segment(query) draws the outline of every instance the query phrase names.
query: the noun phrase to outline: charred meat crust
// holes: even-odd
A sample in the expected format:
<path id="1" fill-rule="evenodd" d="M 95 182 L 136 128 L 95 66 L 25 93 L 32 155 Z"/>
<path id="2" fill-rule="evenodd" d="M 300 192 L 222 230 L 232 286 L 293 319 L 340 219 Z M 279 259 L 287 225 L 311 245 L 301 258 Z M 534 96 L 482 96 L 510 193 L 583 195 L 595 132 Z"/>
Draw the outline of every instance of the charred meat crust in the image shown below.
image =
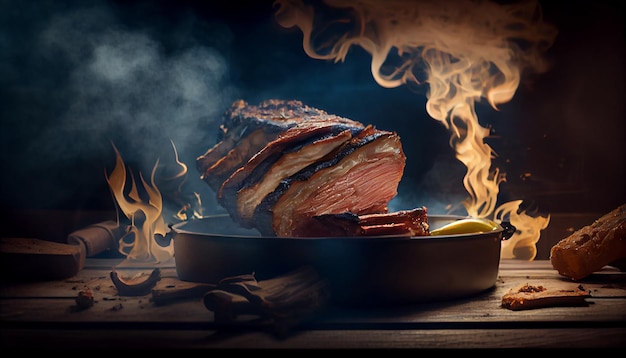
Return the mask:
<path id="1" fill-rule="evenodd" d="M 217 144 L 196 159 L 202 179 L 216 192 L 218 201 L 229 213 L 232 219 L 244 228 L 256 228 L 264 236 L 326 236 L 335 233 L 340 236 L 395 235 L 416 235 L 429 234 L 425 207 L 404 212 L 388 213 L 388 203 L 397 193 L 397 186 L 402 177 L 406 160 L 398 133 L 382 130 L 305 105 L 298 101 L 286 101 L 271 99 L 254 106 L 238 100 L 225 112 Z"/>
<path id="2" fill-rule="evenodd" d="M 258 196 L 272 191 L 282 179 L 319 158 L 311 154 L 307 157 L 298 154 L 307 152 L 307 148 L 314 148 L 308 153 L 315 152 L 317 156 L 322 156 L 344 142 L 350 139 L 353 132 L 359 132 L 361 128 L 347 127 L 342 124 L 326 124 L 314 126 L 293 127 L 268 144 L 224 181 L 217 194 L 218 200 L 223 207 L 230 208 L 238 208 L 237 216 L 244 220 L 239 223 L 248 228 L 252 227 L 251 220 L 254 209 L 262 198 L 254 200 L 249 198 L 253 203 L 239 203 L 244 195 L 251 196 Z M 271 186 L 258 192 L 260 184 L 265 184 L 264 187 Z M 316 147 L 327 145 L 326 153 L 322 148 Z M 254 193 L 249 193 L 254 190 L 258 190 Z"/>
<path id="3" fill-rule="evenodd" d="M 362 128 L 363 124 L 352 120 L 329 114 L 324 111 L 304 105 L 299 101 L 285 101 L 272 99 L 262 102 L 257 106 L 250 105 L 242 100 L 235 101 L 223 116 L 216 144 L 196 159 L 196 166 L 202 178 L 216 193 L 224 180 L 270 142 L 274 140 L 282 133 L 288 129 L 305 122 L 330 122 L 356 128 Z"/>
<path id="4" fill-rule="evenodd" d="M 271 192 L 279 185 L 281 181 L 329 154 L 342 145 L 352 137 L 351 130 L 346 130 L 336 135 L 330 136 L 325 136 L 305 146 L 299 146 L 298 150 L 285 152 L 277 161 L 267 168 L 263 176 L 259 176 L 257 180 L 246 185 L 237 192 L 237 205 L 239 217 L 244 220 L 252 220 L 255 208 L 259 205 L 263 198 Z"/>
<path id="5" fill-rule="evenodd" d="M 384 132 L 376 132 L 372 133 L 372 127 L 368 126 L 356 136 L 343 146 L 319 161 L 308 166 L 281 181 L 274 191 L 268 194 L 254 210 L 254 219 L 257 225 L 257 229 L 264 235 L 274 235 L 274 228 L 272 224 L 274 213 L 273 208 L 276 203 L 287 190 L 288 192 L 293 182 L 305 182 L 316 173 L 325 169 L 333 166 L 359 148 L 369 143 L 382 135 Z"/>
<path id="6" fill-rule="evenodd" d="M 296 233 L 295 236 L 302 237 L 310 236 L 313 237 L 326 235 L 340 237 L 371 236 L 422 236 L 427 234 L 429 229 L 427 222 L 427 209 L 424 207 L 407 210 L 388 213 L 377 214 L 359 215 L 349 212 L 337 214 L 325 214 L 314 216 L 304 232 L 300 233 Z"/>
<path id="7" fill-rule="evenodd" d="M 396 190 L 405 163 L 396 152 L 398 139 L 395 134 L 388 132 L 379 132 L 374 135 L 366 136 L 354 146 L 343 150 L 327 163 L 332 165 L 316 165 L 313 170 L 300 172 L 289 186 L 272 205 L 273 221 L 273 230 L 277 236 L 290 236 L 299 231 L 296 227 L 305 225 L 302 219 L 321 214 L 350 211 L 358 215 L 374 213 L 382 213 L 387 211 L 387 203 L 397 194 Z M 366 186 L 375 185 L 375 190 L 365 190 Z"/>

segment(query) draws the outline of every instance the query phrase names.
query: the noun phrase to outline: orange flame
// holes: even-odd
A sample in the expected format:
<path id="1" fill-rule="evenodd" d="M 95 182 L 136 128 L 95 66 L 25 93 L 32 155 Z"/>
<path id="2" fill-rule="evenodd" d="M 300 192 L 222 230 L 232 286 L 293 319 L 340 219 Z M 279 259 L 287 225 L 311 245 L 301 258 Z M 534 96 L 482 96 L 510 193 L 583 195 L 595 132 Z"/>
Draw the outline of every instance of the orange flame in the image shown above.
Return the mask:
<path id="1" fill-rule="evenodd" d="M 497 169 L 491 170 L 491 160 L 496 154 L 484 141 L 491 131 L 480 125 L 475 109 L 475 103 L 484 99 L 496 110 L 498 104 L 510 101 L 518 88 L 523 70 L 545 71 L 547 67 L 541 55 L 554 41 L 556 30 L 551 26 L 542 22 L 540 7 L 533 0 L 507 4 L 484 1 L 428 1 L 328 0 L 323 3 L 341 15 L 330 21 L 315 21 L 315 8 L 298 0 L 277 0 L 276 20 L 285 28 L 297 27 L 303 32 L 303 48 L 310 57 L 323 60 L 344 61 L 352 45 L 363 47 L 372 57 L 371 72 L 378 85 L 388 88 L 411 84 L 422 84 L 418 77 L 419 70 L 424 70 L 428 86 L 426 110 L 431 117 L 440 122 L 451 132 L 450 144 L 456 151 L 456 157 L 468 168 L 462 183 L 471 196 L 462 203 L 471 217 L 487 217 L 495 214 L 494 219 L 502 220 L 505 216 L 518 229 L 515 235 L 503 243 L 502 258 L 534 259 L 541 229 L 547 227 L 550 216 L 533 218 L 520 211 L 521 201 L 507 202 L 496 209 L 499 186 L 507 177 Z"/>
<path id="2" fill-rule="evenodd" d="M 152 172 L 150 184 L 145 181 L 141 172 L 140 177 L 141 186 L 138 187 L 131 171 L 130 174 L 130 188 L 126 194 L 127 174 L 124 162 L 117 148 L 114 146 L 116 157 L 116 164 L 114 169 L 106 179 L 120 209 L 131 221 L 129 232 L 119 240 L 119 252 L 125 255 L 130 260 L 145 262 L 162 263 L 172 260 L 174 256 L 174 249 L 172 243 L 164 247 L 159 245 L 155 239 L 155 234 L 165 236 L 169 230 L 163 219 L 162 214 L 163 204 L 161 194 L 154 181 L 158 160 Z M 147 201 L 142 198 L 142 192 L 147 193 Z"/>
<path id="3" fill-rule="evenodd" d="M 164 166 L 160 172 L 169 171 L 172 175 L 161 174 L 158 178 L 159 187 L 166 197 L 169 195 L 171 200 L 177 202 L 180 208 L 173 216 L 176 220 L 184 221 L 192 219 L 199 219 L 203 217 L 203 213 L 202 202 L 199 194 L 194 192 L 191 197 L 183 197 L 182 193 L 184 192 L 183 187 L 187 179 L 188 169 L 187 165 L 179 159 L 178 151 L 173 141 L 171 140 L 174 156 L 173 161 L 173 165 Z"/>

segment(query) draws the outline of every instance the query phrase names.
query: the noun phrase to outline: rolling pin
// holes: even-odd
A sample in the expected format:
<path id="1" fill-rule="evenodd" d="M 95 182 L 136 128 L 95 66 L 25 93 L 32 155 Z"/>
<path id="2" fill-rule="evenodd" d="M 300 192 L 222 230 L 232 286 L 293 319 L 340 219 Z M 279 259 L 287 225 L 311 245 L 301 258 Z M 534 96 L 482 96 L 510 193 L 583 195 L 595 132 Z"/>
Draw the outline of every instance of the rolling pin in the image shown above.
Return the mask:
<path id="1" fill-rule="evenodd" d="M 69 244 L 78 246 L 84 253 L 85 257 L 92 257 L 100 254 L 106 251 L 117 250 L 121 238 L 126 232 L 126 226 L 118 224 L 116 221 L 110 220 L 91 225 L 73 232 L 68 235 L 67 242 Z"/>

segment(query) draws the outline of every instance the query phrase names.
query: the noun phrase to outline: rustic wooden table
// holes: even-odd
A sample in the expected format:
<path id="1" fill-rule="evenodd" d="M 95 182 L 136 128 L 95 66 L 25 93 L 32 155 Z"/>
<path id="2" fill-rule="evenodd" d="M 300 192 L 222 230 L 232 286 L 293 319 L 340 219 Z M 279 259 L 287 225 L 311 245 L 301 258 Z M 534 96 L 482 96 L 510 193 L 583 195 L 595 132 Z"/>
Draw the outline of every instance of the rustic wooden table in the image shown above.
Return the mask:
<path id="1" fill-rule="evenodd" d="M 118 259 L 91 259 L 75 277 L 57 281 L 3 284 L 0 294 L 1 335 L 2 347 L 15 348 L 285 348 L 294 349 L 381 348 L 620 348 L 626 347 L 626 273 L 608 267 L 581 282 L 572 282 L 559 276 L 548 261 L 528 261 L 502 260 L 495 287 L 476 296 L 447 302 L 427 303 L 399 307 L 369 308 L 328 307 L 316 316 L 300 323 L 280 336 L 271 324 L 259 324 L 253 320 L 243 320 L 227 327 L 217 324 L 211 311 L 204 306 L 201 295 L 155 305 L 150 294 L 136 297 L 120 297 L 110 278 L 111 269 L 121 263 Z M 592 293 L 587 305 L 579 307 L 552 307 L 515 311 L 501 307 L 502 296 L 510 289 L 525 283 L 553 288 L 569 288 L 581 285 Z M 173 287 L 184 283 L 177 280 L 175 267 L 162 267 L 161 287 Z M 81 310 L 76 308 L 77 293 L 88 288 L 93 292 L 94 305 Z M 150 271 L 133 268 L 134 271 Z"/>

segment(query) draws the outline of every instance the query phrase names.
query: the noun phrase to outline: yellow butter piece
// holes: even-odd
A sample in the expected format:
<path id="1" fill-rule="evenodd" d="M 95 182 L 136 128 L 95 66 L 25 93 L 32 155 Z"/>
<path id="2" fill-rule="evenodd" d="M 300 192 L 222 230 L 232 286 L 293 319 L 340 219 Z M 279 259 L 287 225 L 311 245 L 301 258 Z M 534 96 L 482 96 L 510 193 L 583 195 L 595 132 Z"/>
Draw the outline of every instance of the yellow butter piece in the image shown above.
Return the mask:
<path id="1" fill-rule="evenodd" d="M 478 233 L 488 232 L 497 230 L 500 226 L 493 221 L 487 219 L 475 218 L 469 218 L 465 219 L 461 219 L 446 225 L 440 228 L 429 231 L 431 236 L 452 235 Z"/>

